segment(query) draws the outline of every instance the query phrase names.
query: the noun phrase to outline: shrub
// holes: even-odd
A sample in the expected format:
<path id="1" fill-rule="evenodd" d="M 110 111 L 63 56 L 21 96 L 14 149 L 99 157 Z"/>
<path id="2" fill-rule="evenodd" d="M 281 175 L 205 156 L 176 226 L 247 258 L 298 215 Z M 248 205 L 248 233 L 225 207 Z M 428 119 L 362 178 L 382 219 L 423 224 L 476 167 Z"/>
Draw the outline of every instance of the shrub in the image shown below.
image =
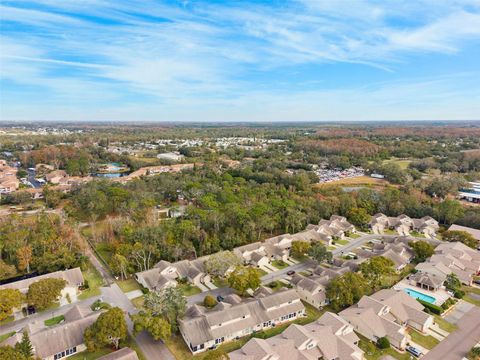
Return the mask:
<path id="1" fill-rule="evenodd" d="M 388 339 L 389 338 L 384 337 L 377 339 L 377 344 L 378 348 L 382 349 L 386 349 L 390 348 L 390 343 Z"/>
<path id="2" fill-rule="evenodd" d="M 461 290 L 456 290 L 454 293 L 454 297 L 458 299 L 461 299 L 465 296 L 465 292 Z"/>
<path id="3" fill-rule="evenodd" d="M 211 308 L 215 306 L 218 303 L 216 299 L 211 295 L 206 295 L 203 301 L 205 307 Z"/>
<path id="4" fill-rule="evenodd" d="M 443 308 L 434 304 L 429 303 L 425 301 L 417 299 L 426 309 L 430 310 L 430 312 L 434 314 L 441 315 L 443 312 Z"/>

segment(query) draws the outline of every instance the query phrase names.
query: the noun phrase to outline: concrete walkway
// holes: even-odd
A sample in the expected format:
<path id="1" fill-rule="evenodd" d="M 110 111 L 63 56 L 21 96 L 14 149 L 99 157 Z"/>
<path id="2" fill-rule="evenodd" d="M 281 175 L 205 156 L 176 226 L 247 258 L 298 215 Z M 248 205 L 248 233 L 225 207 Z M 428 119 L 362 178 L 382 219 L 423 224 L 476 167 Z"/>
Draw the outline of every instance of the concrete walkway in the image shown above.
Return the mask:
<path id="1" fill-rule="evenodd" d="M 137 298 L 143 295 L 142 291 L 140 290 L 134 290 L 125 294 L 129 300 L 131 300 L 135 298 Z"/>

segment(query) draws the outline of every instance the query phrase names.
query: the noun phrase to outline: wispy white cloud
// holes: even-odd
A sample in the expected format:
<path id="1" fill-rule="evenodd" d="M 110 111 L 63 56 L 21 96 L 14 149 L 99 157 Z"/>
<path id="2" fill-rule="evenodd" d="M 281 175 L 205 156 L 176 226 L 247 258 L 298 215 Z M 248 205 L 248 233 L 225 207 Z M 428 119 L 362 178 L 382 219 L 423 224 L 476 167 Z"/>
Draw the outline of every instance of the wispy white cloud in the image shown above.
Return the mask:
<path id="1" fill-rule="evenodd" d="M 29 85 L 29 93 L 43 88 L 49 103 L 59 105 L 67 99 L 74 103 L 87 103 L 100 93 L 100 102 L 130 99 L 127 106 L 142 107 L 152 101 L 159 101 L 165 109 L 175 112 L 175 106 L 193 104 L 207 108 L 211 112 L 215 106 L 249 106 L 246 102 L 272 97 L 271 103 L 292 103 L 287 99 L 294 99 L 307 108 L 311 108 L 304 99 L 314 102 L 331 96 L 356 96 L 365 91 L 371 101 L 381 93 L 392 94 L 395 87 L 400 98 L 411 98 L 402 93 L 410 90 L 392 85 L 372 92 L 350 86 L 340 92 L 323 87 L 321 80 L 312 97 L 290 78 L 287 83 L 290 87 L 287 95 L 275 87 L 282 81 L 280 73 L 303 65 L 320 66 L 324 64 L 355 64 L 395 73 L 417 53 L 438 53 L 453 54 L 461 50 L 467 42 L 480 40 L 480 4 L 473 0 L 441 2 L 425 0 L 413 3 L 407 2 L 365 0 L 319 1 L 299 0 L 271 6 L 240 2 L 223 5 L 204 2 L 167 3 L 152 1 L 110 1 L 98 0 L 68 1 L 41 0 L 33 2 L 4 1 L 0 11 L 4 25 L 2 32 L 0 62 L 1 78 L 15 90 L 1 89 L 10 103 L 3 99 L 2 108 L 13 109 L 13 102 L 22 103 L 16 96 L 23 86 Z M 8 113 L 2 110 L 0 116 L 6 118 Z M 269 93 L 258 93 L 260 87 Z"/>

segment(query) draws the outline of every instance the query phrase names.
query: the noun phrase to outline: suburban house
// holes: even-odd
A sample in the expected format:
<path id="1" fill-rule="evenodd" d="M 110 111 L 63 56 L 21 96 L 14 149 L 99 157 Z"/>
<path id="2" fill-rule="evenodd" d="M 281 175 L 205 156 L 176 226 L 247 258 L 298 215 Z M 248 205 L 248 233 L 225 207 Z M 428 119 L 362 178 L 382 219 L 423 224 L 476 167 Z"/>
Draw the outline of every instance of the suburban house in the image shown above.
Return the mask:
<path id="1" fill-rule="evenodd" d="M 473 276 L 480 273 L 480 253 L 459 242 L 441 243 L 435 250 L 435 254 L 429 258 L 426 262 L 418 264 L 416 268 L 418 272 L 431 275 L 428 277 L 413 277 L 413 281 L 430 290 L 431 284 L 428 283 L 435 278 L 435 283 L 444 282 L 449 274 L 454 273 L 464 285 L 471 285 L 473 280 Z M 438 289 L 436 286 L 434 289 Z"/>
<path id="2" fill-rule="evenodd" d="M 413 252 L 409 246 L 402 243 L 378 243 L 373 245 L 373 249 L 372 249 L 376 256 L 382 256 L 391 260 L 394 262 L 394 266 L 396 271 L 402 270 L 405 266 L 411 262 L 414 256 Z"/>
<path id="3" fill-rule="evenodd" d="M 86 350 L 83 338 L 84 330 L 95 322 L 101 312 L 92 312 L 89 307 L 81 307 L 77 305 L 66 313 L 64 322 L 54 326 L 49 327 L 45 326 L 43 322 L 33 322 L 28 324 L 26 328 L 33 348 L 34 356 L 44 360 L 55 360 L 65 358 L 82 351 Z M 22 335 L 18 333 L 5 341 L 0 345 L 6 345 L 15 346 L 16 343 L 21 341 Z"/>
<path id="4" fill-rule="evenodd" d="M 369 225 L 373 232 L 377 234 L 383 234 L 387 230 L 395 230 L 400 235 L 408 236 L 411 230 L 413 230 L 423 234 L 427 237 L 434 237 L 439 227 L 438 222 L 432 218 L 428 216 L 423 217 L 419 219 L 412 219 L 406 215 L 403 214 L 396 217 L 389 217 L 381 213 L 373 215 Z"/>
<path id="5" fill-rule="evenodd" d="M 305 308 L 298 295 L 294 289 L 284 289 L 273 293 L 269 288 L 265 291 L 257 293 L 257 297 L 244 299 L 234 294 L 228 296 L 211 310 L 199 305 L 193 305 L 187 309 L 185 317 L 179 320 L 180 331 L 185 341 L 192 353 L 196 354 L 216 347 L 222 343 L 248 335 L 254 332 L 273 327 L 278 324 L 293 320 L 304 315 Z"/>
<path id="6" fill-rule="evenodd" d="M 130 348 L 128 347 L 124 347 L 126 348 L 123 348 L 98 358 L 98 360 L 139 360 L 139 359 L 136 352 Z"/>
<path id="7" fill-rule="evenodd" d="M 450 226 L 448 230 L 451 231 L 463 231 L 468 233 L 474 237 L 479 243 L 480 246 L 480 230 L 468 227 L 467 227 L 454 224 Z"/>
<path id="8" fill-rule="evenodd" d="M 439 228 L 438 221 L 429 216 L 425 216 L 419 219 L 413 219 L 413 230 L 424 235 L 429 238 L 432 238 L 436 236 L 436 232 L 437 232 Z"/>
<path id="9" fill-rule="evenodd" d="M 295 359 L 316 360 L 321 359 L 356 360 L 360 360 L 364 359 L 363 352 L 358 346 L 359 339 L 353 331 L 353 327 L 337 315 L 329 312 L 327 312 L 320 317 L 316 322 L 303 326 L 294 324 L 289 326 L 284 332 L 280 334 L 265 340 L 254 338 L 245 344 L 242 348 L 229 353 L 230 360 L 291 360 Z"/>
<path id="10" fill-rule="evenodd" d="M 406 326 L 403 324 L 398 324 L 394 316 L 390 313 L 391 307 L 368 296 L 363 296 L 358 303 L 340 312 L 339 315 L 346 321 L 353 326 L 355 330 L 370 340 L 374 342 L 383 337 L 387 338 L 393 346 L 401 350 L 405 349 L 407 341 L 406 332 Z"/>
<path id="11" fill-rule="evenodd" d="M 158 263 L 151 269 L 141 272 L 135 274 L 135 279 L 143 286 L 151 290 L 160 290 L 169 286 L 176 286 L 179 279 L 184 279 L 195 285 L 199 285 L 210 280 L 210 276 L 205 271 L 205 262 L 208 257 L 203 257 L 195 260 L 183 260 L 173 263 L 163 260 Z"/>
<path id="12" fill-rule="evenodd" d="M 423 311 L 424 307 L 417 300 L 410 296 L 404 291 L 399 291 L 392 289 L 383 289 L 370 296 L 370 298 L 389 307 L 389 314 L 396 323 L 409 326 L 421 332 L 426 332 L 433 324 L 433 317 Z"/>
<path id="13" fill-rule="evenodd" d="M 58 271 L 30 278 L 20 280 L 0 285 L 0 290 L 7 289 L 16 289 L 25 294 L 28 292 L 28 288 L 34 283 L 44 279 L 51 278 L 62 279 L 67 282 L 65 288 L 61 291 L 60 305 L 65 305 L 69 302 L 68 297 L 72 303 L 76 301 L 79 287 L 83 285 L 84 281 L 82 273 L 79 267 L 75 268 L 62 271 Z"/>
<path id="14" fill-rule="evenodd" d="M 244 245 L 233 249 L 233 253 L 243 260 L 244 263 L 259 267 L 266 265 L 271 261 L 268 255 L 267 255 L 265 243 L 261 242 L 256 242 L 250 244 Z"/>
<path id="15" fill-rule="evenodd" d="M 56 185 L 57 184 L 65 183 L 65 182 L 68 177 L 67 173 L 63 170 L 55 170 L 45 175 L 45 178 L 48 182 Z"/>
<path id="16" fill-rule="evenodd" d="M 318 308 L 322 307 L 328 304 L 326 297 L 326 286 L 330 280 L 330 277 L 327 275 L 323 276 L 313 275 L 309 277 L 304 276 L 299 274 L 294 274 L 289 282 L 294 285 L 297 292 L 301 299 L 305 301 L 315 307 Z"/>
<path id="17" fill-rule="evenodd" d="M 434 292 L 440 290 L 443 286 L 446 279 L 446 275 L 440 271 L 440 273 L 434 272 L 426 272 L 420 271 L 416 273 L 409 275 L 407 279 L 409 284 L 416 286 L 420 288 Z"/>

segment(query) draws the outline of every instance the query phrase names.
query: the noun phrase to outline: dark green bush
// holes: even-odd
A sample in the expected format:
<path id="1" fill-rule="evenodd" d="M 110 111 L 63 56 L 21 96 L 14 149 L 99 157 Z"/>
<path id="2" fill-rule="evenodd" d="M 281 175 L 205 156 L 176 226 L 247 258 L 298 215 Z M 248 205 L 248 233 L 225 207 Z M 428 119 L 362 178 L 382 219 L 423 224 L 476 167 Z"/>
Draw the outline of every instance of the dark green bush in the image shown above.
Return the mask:
<path id="1" fill-rule="evenodd" d="M 382 337 L 377 340 L 377 347 L 381 349 L 386 349 L 390 347 L 390 342 L 387 337 Z"/>
<path id="2" fill-rule="evenodd" d="M 422 300 L 417 299 L 425 308 L 429 309 L 431 313 L 439 315 L 443 313 L 443 308 L 434 304 L 429 303 Z"/>

